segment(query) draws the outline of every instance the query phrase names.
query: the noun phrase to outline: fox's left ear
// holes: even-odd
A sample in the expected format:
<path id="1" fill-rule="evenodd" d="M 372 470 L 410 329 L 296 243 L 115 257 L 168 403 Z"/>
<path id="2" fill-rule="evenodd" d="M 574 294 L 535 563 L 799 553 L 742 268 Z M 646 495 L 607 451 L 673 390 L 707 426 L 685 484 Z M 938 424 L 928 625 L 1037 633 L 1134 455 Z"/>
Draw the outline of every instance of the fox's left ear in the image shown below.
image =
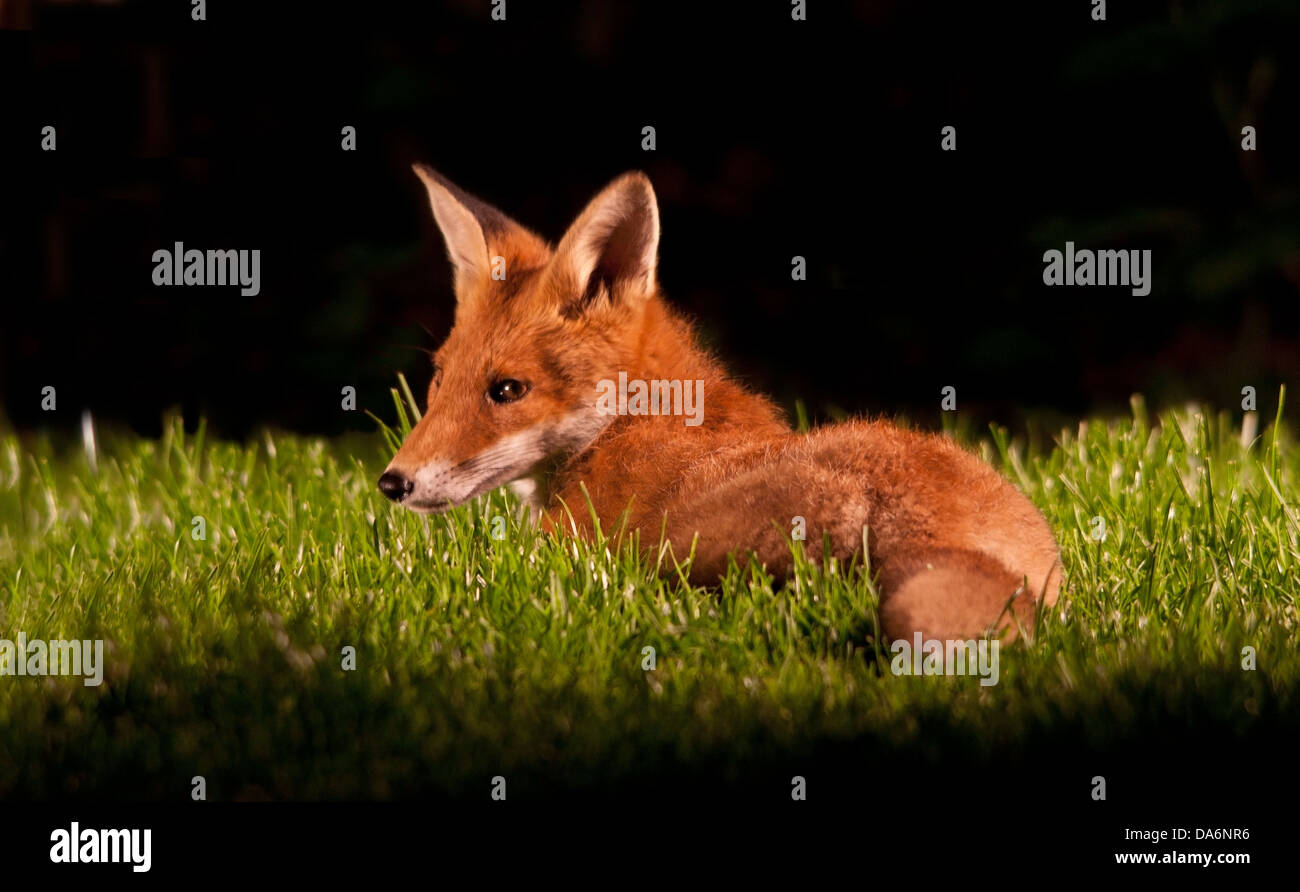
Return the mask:
<path id="1" fill-rule="evenodd" d="M 604 294 L 610 301 L 649 296 L 656 288 L 657 250 L 660 230 L 657 202 L 651 183 L 644 173 L 637 171 L 622 175 L 607 186 L 592 200 L 571 226 L 558 245 L 553 262 L 555 269 L 569 281 L 564 283 L 566 292 L 576 295 L 577 306 L 584 307 Z"/>
<path id="2" fill-rule="evenodd" d="M 416 164 L 412 167 L 425 186 L 435 220 L 443 236 L 454 273 L 454 289 L 459 303 L 463 304 L 481 291 L 480 286 L 491 281 L 491 268 L 494 255 L 501 256 L 512 270 L 517 267 L 538 267 L 546 262 L 550 252 L 543 241 L 495 208 L 465 192 L 433 169 L 423 164 Z"/>

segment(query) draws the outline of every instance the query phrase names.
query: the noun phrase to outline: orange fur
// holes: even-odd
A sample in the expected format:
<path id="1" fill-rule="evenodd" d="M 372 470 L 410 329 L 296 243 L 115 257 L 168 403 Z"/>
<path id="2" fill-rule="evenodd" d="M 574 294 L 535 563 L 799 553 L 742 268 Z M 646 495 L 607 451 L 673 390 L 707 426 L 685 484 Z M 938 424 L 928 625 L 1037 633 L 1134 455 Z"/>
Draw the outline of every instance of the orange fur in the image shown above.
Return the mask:
<path id="1" fill-rule="evenodd" d="M 659 217 L 649 181 L 639 172 L 622 176 L 595 198 L 554 250 L 524 228 L 457 189 L 430 169 L 418 167 L 455 268 L 458 305 L 454 329 L 436 355 L 427 412 L 396 455 L 380 486 L 415 510 L 443 510 L 502 483 L 525 480 L 544 525 L 590 537 L 592 530 L 583 486 L 605 531 L 616 527 L 623 513 L 644 544 L 658 543 L 661 528 L 679 559 L 695 548 L 691 579 L 713 584 L 734 554 L 741 561 L 749 550 L 777 576 L 790 572 L 792 518 L 804 517 L 809 553 L 819 557 L 824 534 L 835 556 L 846 561 L 861 551 L 865 527 L 872 569 L 880 573 L 882 626 L 889 637 L 967 638 L 985 632 L 1012 602 L 1005 635 L 1031 625 L 1036 602 L 1055 603 L 1060 581 L 1057 545 L 1043 516 L 1003 476 L 944 437 L 907 431 L 883 421 L 853 421 L 795 434 L 771 402 L 736 383 L 697 345 L 689 327 L 663 300 L 654 281 Z M 629 379 L 703 381 L 703 423 L 689 427 L 678 414 L 597 416 L 597 383 L 622 373 Z M 523 397 L 500 403 L 490 393 L 504 379 L 526 387 Z M 493 263 L 504 263 L 505 281 L 492 278 Z"/>

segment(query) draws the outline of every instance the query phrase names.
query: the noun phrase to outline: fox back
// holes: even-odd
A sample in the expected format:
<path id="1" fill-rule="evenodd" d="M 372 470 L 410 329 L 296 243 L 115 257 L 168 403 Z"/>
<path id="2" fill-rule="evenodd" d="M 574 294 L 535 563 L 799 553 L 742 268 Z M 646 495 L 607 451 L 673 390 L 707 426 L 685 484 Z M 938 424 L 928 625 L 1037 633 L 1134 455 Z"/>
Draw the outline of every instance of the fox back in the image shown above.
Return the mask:
<path id="1" fill-rule="evenodd" d="M 645 542 L 658 543 L 662 531 L 678 559 L 691 554 L 691 579 L 714 583 L 732 560 L 752 555 L 779 576 L 790 572 L 794 527 L 810 542 L 830 541 L 834 555 L 846 561 L 864 550 L 880 578 L 882 624 L 889 637 L 966 638 L 999 626 L 1012 638 L 1040 603 L 1054 603 L 1060 578 L 1057 544 L 1040 512 L 996 471 L 943 437 L 910 432 L 881 421 L 853 421 L 795 434 L 772 402 L 731 380 L 659 294 L 656 275 L 660 215 L 650 181 L 637 171 L 617 178 L 593 199 L 554 247 L 425 166 L 417 166 L 451 262 L 457 304 L 453 329 L 436 354 L 425 411 L 378 484 L 387 496 L 416 512 L 441 512 L 507 483 L 532 505 L 543 525 L 558 532 L 590 536 L 592 511 L 607 530 L 623 519 Z"/>

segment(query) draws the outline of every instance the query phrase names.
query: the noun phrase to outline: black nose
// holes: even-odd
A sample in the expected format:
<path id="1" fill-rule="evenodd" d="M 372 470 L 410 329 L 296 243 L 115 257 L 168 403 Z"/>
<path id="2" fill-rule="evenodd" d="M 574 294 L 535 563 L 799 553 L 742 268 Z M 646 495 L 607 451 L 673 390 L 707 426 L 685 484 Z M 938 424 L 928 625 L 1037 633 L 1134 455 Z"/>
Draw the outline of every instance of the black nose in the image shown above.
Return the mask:
<path id="1" fill-rule="evenodd" d="M 394 472 L 385 472 L 378 481 L 378 488 L 391 500 L 399 502 L 405 498 L 413 489 L 413 483 L 402 475 Z"/>

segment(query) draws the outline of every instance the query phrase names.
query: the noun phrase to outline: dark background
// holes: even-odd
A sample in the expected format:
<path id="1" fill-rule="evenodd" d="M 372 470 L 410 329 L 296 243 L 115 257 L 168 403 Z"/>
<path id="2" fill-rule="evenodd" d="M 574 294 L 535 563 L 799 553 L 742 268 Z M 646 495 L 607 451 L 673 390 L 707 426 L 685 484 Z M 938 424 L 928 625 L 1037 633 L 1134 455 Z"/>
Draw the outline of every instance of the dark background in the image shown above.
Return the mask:
<path id="1" fill-rule="evenodd" d="M 365 414 L 340 411 L 340 388 L 357 386 L 359 406 L 392 417 L 388 389 L 403 370 L 419 393 L 429 380 L 428 357 L 451 325 L 450 273 L 411 161 L 423 161 L 552 240 L 605 182 L 630 167 L 649 172 L 662 205 L 661 286 L 735 371 L 788 406 L 802 397 L 816 419 L 847 412 L 906 413 L 924 425 L 937 424 L 940 388 L 956 386 L 961 414 L 1008 424 L 1121 410 L 1138 390 L 1155 406 L 1197 397 L 1233 409 L 1245 384 L 1258 387 L 1261 411 L 1272 412 L 1279 383 L 1300 379 L 1300 217 L 1297 198 L 1300 8 L 1293 0 L 1108 3 L 1108 22 L 1092 22 L 1090 0 L 1029 4 L 809 1 L 809 21 L 791 22 L 788 3 L 572 3 L 508 0 L 506 22 L 490 21 L 491 0 L 387 4 L 208 3 L 207 22 L 190 21 L 190 3 L 0 3 L 4 183 L 0 195 L 0 419 L 20 428 L 75 426 L 80 410 L 152 434 L 171 406 L 237 437 L 262 424 L 312 431 L 374 430 Z M 1080 247 L 1151 249 L 1155 284 L 1144 298 L 1124 288 L 1045 288 L 1041 253 L 1070 239 Z M 191 248 L 262 249 L 262 293 L 244 298 L 236 288 L 154 287 L 152 253 L 179 240 Z M 42 386 L 57 386 L 60 412 L 40 411 Z M 940 152 L 940 128 L 957 126 L 958 152 Z M 57 152 L 39 151 L 42 125 L 57 126 Z M 1258 128 L 1259 151 L 1240 151 L 1242 125 Z M 793 254 L 808 258 L 808 281 L 790 281 Z M 358 128 L 358 151 L 340 150 L 340 127 Z M 642 125 L 657 127 L 658 151 L 640 150 Z"/>

